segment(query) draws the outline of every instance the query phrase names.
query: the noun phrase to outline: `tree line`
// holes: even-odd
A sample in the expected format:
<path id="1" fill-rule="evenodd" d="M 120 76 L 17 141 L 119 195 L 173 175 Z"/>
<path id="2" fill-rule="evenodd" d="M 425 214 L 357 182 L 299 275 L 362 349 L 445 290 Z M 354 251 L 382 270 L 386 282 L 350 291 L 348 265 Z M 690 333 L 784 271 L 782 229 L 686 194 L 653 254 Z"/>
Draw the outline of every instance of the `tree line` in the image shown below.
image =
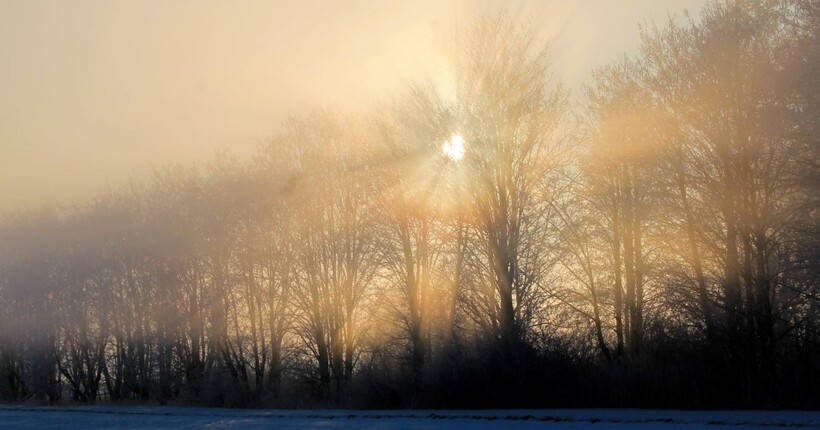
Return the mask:
<path id="1" fill-rule="evenodd" d="M 0 398 L 8 401 L 149 402 L 236 406 L 474 407 L 615 406 L 672 407 L 819 407 L 820 403 L 820 55 L 820 4 L 815 0 L 718 0 L 707 3 L 698 20 L 684 13 L 661 25 L 642 25 L 640 49 L 633 55 L 594 70 L 592 80 L 575 99 L 551 78 L 550 53 L 528 27 L 504 15 L 477 19 L 456 35 L 451 52 L 455 91 L 446 91 L 430 81 L 411 85 L 401 96 L 363 112 L 327 109 L 290 120 L 248 160 L 223 153 L 201 168 L 172 165 L 156 170 L 153 177 L 73 206 L 14 213 L 0 222 Z M 463 154 L 447 156 L 441 146 L 464 141 Z"/>

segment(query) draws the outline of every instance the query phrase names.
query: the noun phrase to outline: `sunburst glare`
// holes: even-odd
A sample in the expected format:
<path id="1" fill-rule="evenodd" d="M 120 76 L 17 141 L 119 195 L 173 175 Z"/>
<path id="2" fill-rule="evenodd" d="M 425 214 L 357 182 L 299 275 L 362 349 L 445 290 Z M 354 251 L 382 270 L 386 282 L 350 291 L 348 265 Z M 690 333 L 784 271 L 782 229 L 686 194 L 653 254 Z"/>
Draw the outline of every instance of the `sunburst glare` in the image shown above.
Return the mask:
<path id="1" fill-rule="evenodd" d="M 465 149 L 464 140 L 462 136 L 455 133 L 450 139 L 451 140 L 445 142 L 442 148 L 444 155 L 455 161 L 461 160 L 465 154 Z"/>

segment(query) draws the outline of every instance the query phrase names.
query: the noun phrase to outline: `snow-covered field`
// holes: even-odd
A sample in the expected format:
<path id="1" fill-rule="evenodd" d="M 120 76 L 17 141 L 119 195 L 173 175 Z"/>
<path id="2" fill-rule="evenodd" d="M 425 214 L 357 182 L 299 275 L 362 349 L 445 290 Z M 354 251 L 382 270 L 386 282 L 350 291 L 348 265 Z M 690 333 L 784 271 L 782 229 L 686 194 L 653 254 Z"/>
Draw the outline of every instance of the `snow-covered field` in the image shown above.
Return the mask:
<path id="1" fill-rule="evenodd" d="M 0 407 L 0 429 L 192 429 L 196 428 L 217 429 L 350 429 L 354 430 L 391 429 L 599 429 L 679 430 L 702 428 L 751 429 L 820 428 L 820 412 L 776 411 L 707 411 L 631 410 L 538 410 L 432 411 L 288 410 L 239 410 L 184 407 L 120 407 L 108 406 L 86 407 L 39 407 L 7 405 Z"/>

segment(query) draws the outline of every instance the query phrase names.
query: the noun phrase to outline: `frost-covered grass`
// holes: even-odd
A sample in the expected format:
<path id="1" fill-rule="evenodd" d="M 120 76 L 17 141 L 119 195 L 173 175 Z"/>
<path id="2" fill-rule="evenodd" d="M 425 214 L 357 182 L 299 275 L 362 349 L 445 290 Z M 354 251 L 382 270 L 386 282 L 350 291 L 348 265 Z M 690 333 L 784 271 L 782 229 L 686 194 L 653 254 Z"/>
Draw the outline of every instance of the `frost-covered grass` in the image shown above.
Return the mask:
<path id="1" fill-rule="evenodd" d="M 243 430 L 260 429 L 351 429 L 356 430 L 389 429 L 608 429 L 679 430 L 701 428 L 732 429 L 820 428 L 820 412 L 780 411 L 683 411 L 661 410 L 498 410 L 466 411 L 462 410 L 428 411 L 300 410 L 239 410 L 185 407 L 136 407 L 114 406 L 72 407 L 39 407 L 8 405 L 0 407 L 0 427 L 12 429 L 187 429 L 200 428 L 217 429 L 238 428 Z"/>

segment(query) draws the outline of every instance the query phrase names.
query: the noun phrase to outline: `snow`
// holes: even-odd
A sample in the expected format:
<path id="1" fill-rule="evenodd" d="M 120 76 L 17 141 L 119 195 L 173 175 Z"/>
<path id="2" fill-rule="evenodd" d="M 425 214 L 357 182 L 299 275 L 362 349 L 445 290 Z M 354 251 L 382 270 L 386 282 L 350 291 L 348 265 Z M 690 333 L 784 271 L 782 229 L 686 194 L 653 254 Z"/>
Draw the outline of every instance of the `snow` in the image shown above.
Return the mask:
<path id="1" fill-rule="evenodd" d="M 240 410 L 190 407 L 96 406 L 74 407 L 42 407 L 18 405 L 0 405 L 0 427 L 12 429 L 192 429 L 221 429 L 240 428 L 244 430 L 261 429 L 341 429 L 364 430 L 421 429 L 441 430 L 460 429 L 595 429 L 682 430 L 706 428 L 745 429 L 820 428 L 820 412 L 788 411 L 684 411 L 662 410 L 484 410 L 480 411 L 448 410 L 381 411 L 373 410 Z"/>

